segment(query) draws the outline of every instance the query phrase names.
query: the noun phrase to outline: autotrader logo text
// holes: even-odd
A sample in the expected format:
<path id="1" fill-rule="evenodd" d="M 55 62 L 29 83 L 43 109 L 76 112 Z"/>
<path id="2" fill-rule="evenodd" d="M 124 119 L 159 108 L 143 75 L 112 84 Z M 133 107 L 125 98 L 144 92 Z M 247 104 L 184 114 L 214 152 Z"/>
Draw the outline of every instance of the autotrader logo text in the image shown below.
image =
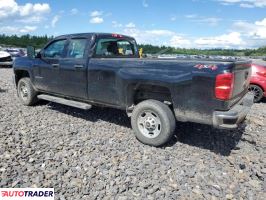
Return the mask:
<path id="1" fill-rule="evenodd" d="M 41 200 L 54 200 L 54 189 L 52 188 L 0 188 L 0 200 Z"/>

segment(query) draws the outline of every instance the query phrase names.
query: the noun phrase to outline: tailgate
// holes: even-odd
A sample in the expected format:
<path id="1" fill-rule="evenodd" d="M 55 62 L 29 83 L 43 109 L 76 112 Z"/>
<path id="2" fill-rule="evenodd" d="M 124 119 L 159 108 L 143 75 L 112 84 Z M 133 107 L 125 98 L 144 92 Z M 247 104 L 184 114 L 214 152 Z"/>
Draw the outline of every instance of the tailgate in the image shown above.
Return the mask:
<path id="1" fill-rule="evenodd" d="M 236 62 L 234 65 L 232 73 L 234 74 L 234 85 L 233 89 L 232 98 L 235 98 L 239 96 L 243 96 L 246 92 L 248 89 L 250 81 L 251 73 L 251 62 Z"/>

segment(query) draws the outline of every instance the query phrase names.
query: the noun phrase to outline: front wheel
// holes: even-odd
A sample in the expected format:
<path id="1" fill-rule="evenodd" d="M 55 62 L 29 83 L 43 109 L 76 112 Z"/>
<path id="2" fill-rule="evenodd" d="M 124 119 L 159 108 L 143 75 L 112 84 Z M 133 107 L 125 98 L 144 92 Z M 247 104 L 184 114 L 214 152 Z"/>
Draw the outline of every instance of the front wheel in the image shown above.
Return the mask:
<path id="1" fill-rule="evenodd" d="M 161 102 L 156 100 L 145 100 L 137 105 L 134 109 L 131 118 L 131 124 L 137 138 L 139 140 L 143 143 L 153 146 L 161 146 L 168 142 L 173 136 L 176 124 L 176 121 L 172 111 L 168 106 Z"/>
<path id="2" fill-rule="evenodd" d="M 29 106 L 34 105 L 37 101 L 37 94 L 33 87 L 31 83 L 30 78 L 26 77 L 19 80 L 17 90 L 20 101 L 24 104 L 23 105 Z"/>
<path id="3" fill-rule="evenodd" d="M 260 101 L 263 97 L 263 92 L 262 88 L 257 85 L 251 84 L 249 88 L 249 92 L 250 90 L 254 95 L 254 102 L 256 103 Z"/>

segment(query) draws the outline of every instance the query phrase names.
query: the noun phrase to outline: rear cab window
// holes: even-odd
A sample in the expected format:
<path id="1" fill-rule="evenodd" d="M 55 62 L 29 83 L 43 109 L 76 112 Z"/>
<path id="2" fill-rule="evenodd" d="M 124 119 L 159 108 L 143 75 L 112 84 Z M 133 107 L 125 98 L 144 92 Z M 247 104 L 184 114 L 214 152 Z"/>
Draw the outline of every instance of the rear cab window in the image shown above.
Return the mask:
<path id="1" fill-rule="evenodd" d="M 138 57 L 137 49 L 135 40 L 128 38 L 123 38 L 122 36 L 120 37 L 116 37 L 100 38 L 96 40 L 96 46 L 95 50 L 94 57 L 111 58 L 117 58 L 115 57 L 124 58 L 129 58 Z"/>

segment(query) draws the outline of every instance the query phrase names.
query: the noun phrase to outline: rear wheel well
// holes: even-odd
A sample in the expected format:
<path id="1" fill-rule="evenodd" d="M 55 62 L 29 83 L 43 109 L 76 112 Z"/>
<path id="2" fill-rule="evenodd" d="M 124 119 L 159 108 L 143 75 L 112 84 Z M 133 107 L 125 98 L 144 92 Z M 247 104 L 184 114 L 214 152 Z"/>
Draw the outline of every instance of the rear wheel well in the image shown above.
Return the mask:
<path id="1" fill-rule="evenodd" d="M 16 70 L 15 73 L 15 82 L 17 86 L 19 81 L 21 78 L 27 77 L 30 77 L 29 73 L 27 72 L 29 71 L 23 70 Z"/>
<path id="2" fill-rule="evenodd" d="M 154 85 L 148 85 L 144 84 L 137 87 L 133 96 L 133 101 L 135 105 L 145 100 L 151 99 L 156 100 L 167 103 L 168 104 L 172 104 L 171 92 L 170 91 L 167 87 Z"/>

